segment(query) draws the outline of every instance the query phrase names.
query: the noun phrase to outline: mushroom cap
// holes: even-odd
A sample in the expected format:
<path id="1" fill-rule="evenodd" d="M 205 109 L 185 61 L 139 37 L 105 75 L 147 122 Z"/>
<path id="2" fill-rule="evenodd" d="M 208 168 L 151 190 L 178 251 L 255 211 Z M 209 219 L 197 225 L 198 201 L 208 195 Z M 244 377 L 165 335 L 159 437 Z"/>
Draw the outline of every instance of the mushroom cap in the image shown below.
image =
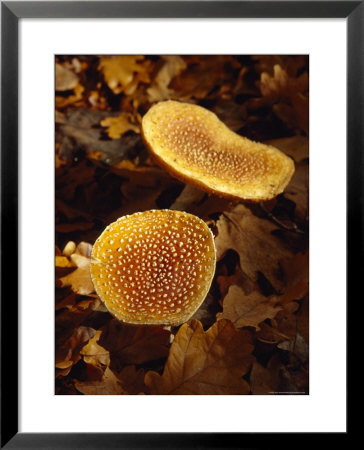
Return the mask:
<path id="1" fill-rule="evenodd" d="M 144 116 L 142 122 L 142 134 L 145 142 L 155 161 L 171 174 L 182 181 L 196 186 L 208 192 L 234 199 L 250 201 L 264 201 L 275 197 L 283 191 L 289 182 L 294 172 L 294 161 L 279 150 L 272 146 L 252 141 L 235 133 L 226 127 L 214 113 L 200 106 L 169 100 L 153 105 Z"/>
<path id="2" fill-rule="evenodd" d="M 121 321 L 136 324 L 159 324 L 178 325 L 188 320 L 200 306 L 208 293 L 215 272 L 216 254 L 213 234 L 204 221 L 189 213 L 171 210 L 151 210 L 122 217 L 108 226 L 94 243 L 91 258 L 91 275 L 95 290 L 110 312 Z"/>

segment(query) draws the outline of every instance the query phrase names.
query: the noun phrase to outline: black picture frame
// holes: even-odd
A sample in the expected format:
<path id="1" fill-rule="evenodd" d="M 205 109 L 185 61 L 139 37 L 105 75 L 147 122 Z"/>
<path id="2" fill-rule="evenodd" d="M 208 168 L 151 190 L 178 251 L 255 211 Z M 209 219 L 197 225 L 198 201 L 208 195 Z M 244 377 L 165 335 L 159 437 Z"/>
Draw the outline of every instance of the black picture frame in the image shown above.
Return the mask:
<path id="1" fill-rule="evenodd" d="M 1 448 L 14 449 L 61 449 L 70 448 L 85 449 L 108 448 L 112 449 L 165 448 L 181 449 L 186 448 L 260 448 L 265 441 L 270 449 L 276 433 L 214 433 L 18 433 L 18 326 L 8 318 L 18 316 L 18 306 L 16 300 L 18 296 L 18 135 L 18 23 L 21 18 L 254 18 L 347 18 L 347 206 L 347 300 L 359 291 L 358 284 L 363 271 L 363 174 L 364 124 L 364 1 L 200 1 L 182 2 L 140 1 L 92 2 L 70 1 L 6 2 L 1 3 L 1 276 Z M 296 433 L 279 434 L 280 446 L 285 447 L 290 439 L 297 439 Z M 300 445 L 311 442 L 312 437 L 310 432 L 300 436 Z M 324 440 L 327 446 L 327 436 L 323 433 L 322 439 L 316 432 L 314 439 L 317 445 Z M 347 432 L 335 437 L 335 442 L 340 443 L 340 438 L 348 438 L 350 429 L 348 424 Z M 6 301 L 11 292 L 12 301 Z"/>

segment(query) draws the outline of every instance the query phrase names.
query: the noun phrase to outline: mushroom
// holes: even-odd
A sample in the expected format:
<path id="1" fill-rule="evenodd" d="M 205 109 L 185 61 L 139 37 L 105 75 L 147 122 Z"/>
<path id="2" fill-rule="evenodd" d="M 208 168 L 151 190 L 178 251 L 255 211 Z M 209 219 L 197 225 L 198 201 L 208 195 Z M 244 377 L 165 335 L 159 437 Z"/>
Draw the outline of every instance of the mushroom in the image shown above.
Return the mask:
<path id="1" fill-rule="evenodd" d="M 294 172 L 294 164 L 291 158 L 272 146 L 252 141 L 231 131 L 218 118 L 214 113 L 200 106 L 191 104 L 168 100 L 153 105 L 144 116 L 142 122 L 142 134 L 145 142 L 156 162 L 171 174 L 182 181 L 200 188 L 205 191 L 233 199 L 258 202 L 272 199 L 283 191 L 289 182 Z"/>
<path id="2" fill-rule="evenodd" d="M 177 325 L 187 321 L 201 305 L 209 290 L 215 270 L 216 255 L 213 234 L 204 221 L 196 216 L 185 212 L 168 210 L 151 210 L 125 216 L 110 224 L 97 239 L 93 247 L 91 258 L 91 275 L 95 290 L 109 311 L 121 321 L 134 324 L 154 324 Z"/>

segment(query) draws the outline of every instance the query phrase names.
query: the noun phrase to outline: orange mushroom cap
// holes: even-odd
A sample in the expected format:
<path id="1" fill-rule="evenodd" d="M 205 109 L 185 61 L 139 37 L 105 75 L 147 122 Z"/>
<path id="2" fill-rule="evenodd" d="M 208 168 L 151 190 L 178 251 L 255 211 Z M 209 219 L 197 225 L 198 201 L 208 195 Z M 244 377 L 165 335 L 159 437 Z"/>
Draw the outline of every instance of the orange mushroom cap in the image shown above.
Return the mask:
<path id="1" fill-rule="evenodd" d="M 192 184 L 208 192 L 235 199 L 251 201 L 263 201 L 273 198 L 283 191 L 289 182 L 294 172 L 294 161 L 279 150 L 272 146 L 252 141 L 235 133 L 226 127 L 213 112 L 197 105 L 168 100 L 158 103 L 151 107 L 142 119 L 142 134 L 147 146 L 155 160 L 172 175 L 186 183 Z"/>
<path id="2" fill-rule="evenodd" d="M 188 320 L 200 306 L 209 291 L 215 269 L 216 255 L 213 235 L 204 221 L 193 215 L 183 212 L 171 210 L 151 210 L 122 217 L 107 227 L 95 242 L 91 257 L 91 275 L 95 290 L 110 312 L 120 320 L 128 323 L 141 324 L 159 324 L 178 325 Z"/>

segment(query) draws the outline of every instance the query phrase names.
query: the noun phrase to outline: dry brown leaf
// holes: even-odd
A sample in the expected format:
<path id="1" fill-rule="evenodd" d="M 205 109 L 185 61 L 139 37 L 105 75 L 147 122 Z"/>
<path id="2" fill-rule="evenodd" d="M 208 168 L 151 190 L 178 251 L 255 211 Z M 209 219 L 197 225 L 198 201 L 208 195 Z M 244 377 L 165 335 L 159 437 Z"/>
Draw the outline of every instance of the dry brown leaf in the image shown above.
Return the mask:
<path id="1" fill-rule="evenodd" d="M 58 278 L 64 276 L 72 271 L 76 268 L 76 265 L 72 262 L 65 256 L 56 256 L 55 259 L 56 273 L 56 277 Z"/>
<path id="2" fill-rule="evenodd" d="M 71 70 L 64 67 L 60 64 L 55 64 L 55 91 L 65 91 L 72 90 L 78 85 L 79 79 L 77 75 Z"/>
<path id="3" fill-rule="evenodd" d="M 179 56 L 175 55 L 166 55 L 161 57 L 164 62 L 163 66 L 161 68 L 158 72 L 153 81 L 151 85 L 147 90 L 148 98 L 150 103 L 161 101 L 169 99 L 173 97 L 173 90 L 168 88 L 169 85 L 174 77 L 180 74 L 187 66 L 183 58 Z"/>
<path id="4" fill-rule="evenodd" d="M 273 76 L 274 70 L 274 66 L 278 64 L 291 76 L 297 76 L 297 73 L 303 69 L 307 66 L 308 59 L 308 55 L 259 55 L 255 56 L 252 56 L 252 60 L 256 62 L 254 65 L 258 73 L 266 72 Z"/>
<path id="5" fill-rule="evenodd" d="M 85 89 L 81 84 L 77 84 L 73 90 L 73 94 L 67 97 L 60 96 L 56 96 L 55 98 L 55 102 L 56 108 L 65 108 L 66 106 L 80 104 L 83 99 L 83 93 Z"/>
<path id="6" fill-rule="evenodd" d="M 195 55 L 184 58 L 188 66 L 188 70 L 184 71 L 173 79 L 170 86 L 174 91 L 175 98 L 190 101 L 194 99 L 205 99 L 206 97 L 217 98 L 220 96 L 220 91 L 215 87 L 221 87 L 222 81 L 226 81 L 223 88 L 224 93 L 232 89 L 237 79 L 233 76 L 234 69 L 240 66 L 233 57 L 224 55 L 214 56 L 207 55 L 200 57 Z"/>
<path id="7" fill-rule="evenodd" d="M 300 305 L 296 302 L 292 302 L 283 306 L 283 309 L 277 313 L 277 315 L 271 321 L 270 325 L 264 322 L 260 325 L 261 329 L 257 333 L 257 338 L 262 342 L 272 344 L 276 344 L 284 341 L 293 339 L 296 334 L 297 330 L 297 311 Z"/>
<path id="8" fill-rule="evenodd" d="M 299 332 L 307 343 L 308 345 L 309 343 L 309 299 L 308 294 L 303 300 L 301 306 L 301 307 L 297 315 L 297 328 Z"/>
<path id="9" fill-rule="evenodd" d="M 146 362 L 163 358 L 168 354 L 170 339 L 170 332 L 158 326 L 144 326 L 130 325 L 121 322 L 116 319 L 112 319 L 104 329 L 98 342 L 99 345 L 109 351 L 112 365 L 116 370 L 120 370 L 120 368 L 126 364 L 142 364 Z"/>
<path id="10" fill-rule="evenodd" d="M 300 135 L 295 136 L 267 141 L 263 142 L 268 145 L 271 145 L 279 149 L 286 154 L 292 157 L 296 162 L 300 162 L 309 157 L 309 141 L 308 137 Z"/>
<path id="11" fill-rule="evenodd" d="M 301 300 L 308 294 L 309 282 L 309 252 L 307 252 L 302 254 L 298 253 L 291 258 L 281 261 L 281 265 L 283 270 L 286 286 L 285 291 L 282 296 L 279 297 L 280 304 L 285 304 L 290 302 L 293 300 Z"/>
<path id="12" fill-rule="evenodd" d="M 230 275 L 220 275 L 215 278 L 219 286 L 220 293 L 222 297 L 225 297 L 227 293 L 230 286 L 232 285 L 236 285 L 243 289 L 243 290 L 246 295 L 251 293 L 255 287 L 255 283 L 253 283 L 241 269 L 238 263 L 235 268 L 234 273 Z"/>
<path id="13" fill-rule="evenodd" d="M 121 191 L 125 201 L 120 211 L 120 215 L 125 215 L 133 213 L 137 211 L 142 211 L 154 209 L 160 209 L 158 202 L 159 197 L 164 193 L 171 197 L 170 202 L 163 206 L 168 208 L 175 198 L 173 195 L 174 191 L 179 191 L 182 185 L 177 179 L 170 177 L 165 171 L 152 167 L 144 166 L 142 167 L 129 170 L 124 168 L 118 171 L 121 176 L 125 176 L 129 180 L 122 184 Z"/>
<path id="14" fill-rule="evenodd" d="M 75 242 L 71 241 L 69 241 L 64 247 L 62 251 L 63 255 L 68 256 L 68 257 L 73 253 L 74 253 L 76 249 L 76 245 Z"/>
<path id="15" fill-rule="evenodd" d="M 253 395 L 263 395 L 274 394 L 279 393 L 281 381 L 280 372 L 282 365 L 279 359 L 278 355 L 274 355 L 269 361 L 266 368 L 257 362 L 254 362 L 252 368 L 250 375 L 250 384 L 251 390 Z"/>
<path id="16" fill-rule="evenodd" d="M 69 293 L 71 294 L 64 296 L 66 297 L 58 298 L 56 296 L 56 303 L 55 307 L 56 311 L 58 311 L 65 308 L 69 309 L 73 308 L 76 303 L 77 299 L 77 295 L 73 292 Z"/>
<path id="17" fill-rule="evenodd" d="M 279 297 L 275 296 L 267 297 L 263 296 L 260 292 L 254 291 L 247 296 L 239 286 L 232 285 L 229 289 L 227 294 L 223 302 L 223 312 L 218 314 L 217 315 L 217 320 L 226 319 L 230 320 L 235 326 L 236 328 L 240 328 L 248 326 L 253 327 L 259 330 L 259 324 L 268 318 L 274 318 L 282 308 L 277 304 Z"/>
<path id="18" fill-rule="evenodd" d="M 99 70 L 101 70 L 104 76 L 106 82 L 110 89 L 116 94 L 124 92 L 129 95 L 133 93 L 137 86 L 134 79 L 138 78 L 138 82 L 142 82 L 149 83 L 150 81 L 148 72 L 149 70 L 149 65 L 147 60 L 146 62 L 144 56 L 139 55 L 118 55 L 116 56 L 105 56 L 100 58 L 99 63 Z"/>
<path id="19" fill-rule="evenodd" d="M 172 344 L 169 355 L 162 376 L 153 371 L 146 372 L 145 383 L 149 389 L 151 394 L 174 395 L 201 394 L 211 395 L 216 394 L 249 394 L 249 387 L 247 382 L 241 378 L 248 370 L 253 360 L 251 353 L 253 349 L 249 333 L 241 330 L 236 330 L 232 323 L 227 320 L 218 321 L 205 333 L 200 322 L 192 319 L 191 323 L 184 324 L 179 330 Z"/>
<path id="20" fill-rule="evenodd" d="M 264 97 L 276 99 L 283 98 L 290 98 L 297 93 L 306 93 L 308 90 L 308 75 L 306 71 L 298 77 L 292 77 L 277 63 L 273 68 L 273 76 L 265 72 L 262 73 L 259 85 L 261 92 Z"/>
<path id="21" fill-rule="evenodd" d="M 81 241 L 77 246 L 75 250 L 75 253 L 83 256 L 89 258 L 91 258 L 92 246 L 93 245 L 87 242 Z"/>
<path id="22" fill-rule="evenodd" d="M 70 286 L 73 291 L 81 295 L 88 295 L 94 292 L 94 287 L 91 279 L 90 270 L 90 259 L 86 257 L 76 253 L 75 253 L 70 256 L 71 261 L 77 266 L 77 269 L 65 276 L 60 279 L 62 286 Z"/>
<path id="23" fill-rule="evenodd" d="M 101 334 L 101 330 L 98 330 L 96 333 L 81 350 L 80 353 L 83 357 L 84 361 L 88 364 L 91 364 L 96 367 L 107 366 L 110 364 L 110 357 L 109 352 L 99 345 L 98 342 Z"/>
<path id="24" fill-rule="evenodd" d="M 122 387 L 120 381 L 114 373 L 107 367 L 100 381 L 79 381 L 75 380 L 75 386 L 77 390 L 85 395 L 126 395 L 127 393 Z"/>
<path id="25" fill-rule="evenodd" d="M 122 112 L 119 116 L 115 117 L 108 117 L 104 119 L 100 122 L 101 126 L 107 128 L 107 132 L 108 136 L 112 139 L 120 139 L 122 135 L 128 131 L 132 131 L 136 133 L 140 133 L 140 124 L 136 123 L 134 115 L 126 112 Z"/>
<path id="26" fill-rule="evenodd" d="M 258 272 L 262 273 L 277 291 L 283 290 L 284 284 L 280 272 L 280 261 L 293 255 L 291 251 L 276 237 L 271 233 L 278 228 L 270 222 L 264 219 L 254 216 L 250 210 L 241 204 L 237 204 L 232 210 L 221 215 L 217 223 L 218 234 L 215 240 L 217 252 L 217 260 L 220 260 L 229 249 L 235 250 L 239 255 L 241 268 L 248 276 L 251 280 L 256 281 L 258 276 Z"/>
<path id="27" fill-rule="evenodd" d="M 295 211 L 295 215 L 299 221 L 307 221 L 309 213 L 309 198 L 308 194 L 309 186 L 309 166 L 307 162 L 304 161 L 296 165 L 295 172 L 290 182 L 286 188 L 284 193 L 284 197 L 292 201 L 296 204 Z"/>
<path id="28" fill-rule="evenodd" d="M 186 185 L 181 192 L 174 202 L 170 207 L 170 209 L 182 211 L 187 211 L 193 206 L 200 203 L 206 194 L 199 189 L 191 185 Z"/>
<path id="29" fill-rule="evenodd" d="M 56 376 L 66 376 L 70 371 L 73 365 L 81 359 L 80 351 L 84 344 L 91 338 L 92 338 L 96 331 L 92 328 L 88 327 L 80 326 L 73 330 L 72 335 L 66 340 L 63 343 L 57 342 L 56 349 L 55 361 L 56 365 Z"/>
<path id="30" fill-rule="evenodd" d="M 304 339 L 300 334 L 301 333 L 297 332 L 293 339 L 287 340 L 280 343 L 276 346 L 282 350 L 285 350 L 291 353 L 292 353 L 299 358 L 302 362 L 306 362 L 308 359 L 308 346 Z"/>
<path id="31" fill-rule="evenodd" d="M 130 395 L 134 395 L 142 393 L 145 391 L 145 386 L 144 382 L 145 372 L 142 368 L 137 370 L 135 366 L 125 366 L 121 371 L 116 374 L 118 378 L 120 383 L 125 391 Z"/>
<path id="32" fill-rule="evenodd" d="M 308 73 L 304 72 L 299 76 L 291 76 L 277 63 L 273 68 L 273 76 L 266 72 L 262 72 L 259 85 L 262 97 L 253 99 L 248 104 L 254 108 L 272 106 L 273 110 L 278 117 L 290 126 L 299 128 L 307 134 L 309 125 L 309 109 L 308 90 L 309 84 Z"/>

